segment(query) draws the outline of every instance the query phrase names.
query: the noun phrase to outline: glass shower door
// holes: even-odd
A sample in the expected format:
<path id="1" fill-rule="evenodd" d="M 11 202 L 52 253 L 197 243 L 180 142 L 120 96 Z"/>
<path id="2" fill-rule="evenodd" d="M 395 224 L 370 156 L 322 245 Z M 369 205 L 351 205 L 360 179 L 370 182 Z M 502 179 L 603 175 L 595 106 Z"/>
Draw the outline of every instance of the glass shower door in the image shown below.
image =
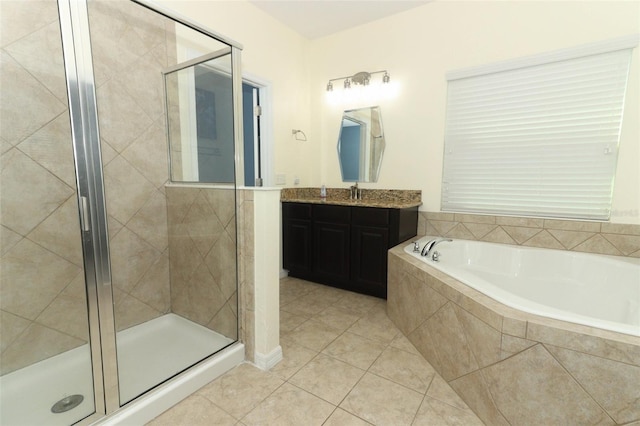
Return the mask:
<path id="1" fill-rule="evenodd" d="M 220 350 L 237 340 L 237 312 L 234 141 L 231 78 L 231 50 L 226 44 L 186 27 L 132 2 L 105 0 L 89 0 L 88 10 L 102 158 L 111 268 L 118 384 L 116 393 L 107 391 L 107 407 L 118 395 L 117 403 L 121 406 Z M 163 75 L 170 69 L 221 49 L 227 49 L 215 66 L 227 70 L 223 82 L 212 91 L 210 82 L 199 82 L 197 90 L 180 93 L 182 102 L 204 111 L 204 119 L 194 122 L 192 137 L 208 144 L 196 149 L 195 161 L 197 165 L 199 149 L 209 154 L 208 163 L 200 163 L 201 167 L 222 171 L 225 178 L 219 189 L 177 187 L 172 185 L 169 173 L 169 147 L 166 133 L 191 131 L 185 124 L 181 129 L 167 128 L 167 121 L 185 112 L 166 97 Z"/>
<path id="2" fill-rule="evenodd" d="M 0 141 L 1 145 L 0 168 L 0 324 L 0 425 L 70 425 L 96 412 L 93 382 L 87 296 L 74 160 L 57 3 L 53 0 L 36 2 L 0 1 L 1 50 L 0 55 Z"/>

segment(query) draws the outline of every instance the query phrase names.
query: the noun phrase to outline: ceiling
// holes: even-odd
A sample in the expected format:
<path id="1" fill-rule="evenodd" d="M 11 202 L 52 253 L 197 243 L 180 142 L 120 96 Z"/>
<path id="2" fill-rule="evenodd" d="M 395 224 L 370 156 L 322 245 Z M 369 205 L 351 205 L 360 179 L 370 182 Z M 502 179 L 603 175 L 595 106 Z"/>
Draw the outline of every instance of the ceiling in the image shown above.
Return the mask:
<path id="1" fill-rule="evenodd" d="M 310 39 L 319 38 L 350 28 L 392 15 L 425 4 L 433 0 L 292 0 L 248 0 L 253 4 L 303 36 Z"/>

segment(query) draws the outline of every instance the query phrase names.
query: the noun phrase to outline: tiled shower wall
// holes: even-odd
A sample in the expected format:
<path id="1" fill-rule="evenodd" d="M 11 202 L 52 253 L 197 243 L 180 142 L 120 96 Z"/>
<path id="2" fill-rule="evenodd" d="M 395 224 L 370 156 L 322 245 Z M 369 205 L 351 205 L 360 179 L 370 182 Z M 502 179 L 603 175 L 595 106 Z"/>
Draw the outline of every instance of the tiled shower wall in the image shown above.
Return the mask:
<path id="1" fill-rule="evenodd" d="M 433 212 L 419 212 L 418 235 L 427 235 L 508 244 L 621 256 L 640 257 L 640 225 L 606 223 L 602 222 L 545 219 Z"/>
<path id="2" fill-rule="evenodd" d="M 14 1 L 0 1 L 0 72 L 1 76 L 0 127 L 1 156 L 0 161 L 1 224 L 0 239 L 1 254 L 0 267 L 0 344 L 1 356 L 0 373 L 4 374 L 86 343 L 88 336 L 82 253 L 78 219 L 75 178 L 62 54 L 56 0 L 26 2 Z"/>
<path id="3" fill-rule="evenodd" d="M 0 347 L 2 354 L 1 373 L 6 373 L 81 345 L 88 339 L 86 308 L 71 139 L 56 0 L 40 1 L 1 1 L 0 6 L 2 88 L 0 137 L 1 149 L 1 223 L 0 244 L 2 249 L 0 293 L 1 321 Z M 169 266 L 165 186 L 168 177 L 161 69 L 175 62 L 173 26 L 164 27 L 166 22 L 130 1 L 89 1 L 89 9 L 107 202 L 117 330 L 135 325 L 168 312 L 170 307 Z"/>
<path id="4" fill-rule="evenodd" d="M 236 211 L 235 188 L 210 188 L 190 186 L 167 186 L 168 216 L 171 275 L 171 311 L 231 338 L 237 339 L 238 297 L 236 282 Z"/>
<path id="5" fill-rule="evenodd" d="M 121 330 L 152 319 L 171 311 L 167 215 L 167 201 L 164 187 L 168 179 L 168 160 L 165 123 L 162 70 L 176 62 L 175 31 L 172 23 L 129 1 L 91 0 L 88 4 L 104 175 L 114 296 L 116 329 Z"/>

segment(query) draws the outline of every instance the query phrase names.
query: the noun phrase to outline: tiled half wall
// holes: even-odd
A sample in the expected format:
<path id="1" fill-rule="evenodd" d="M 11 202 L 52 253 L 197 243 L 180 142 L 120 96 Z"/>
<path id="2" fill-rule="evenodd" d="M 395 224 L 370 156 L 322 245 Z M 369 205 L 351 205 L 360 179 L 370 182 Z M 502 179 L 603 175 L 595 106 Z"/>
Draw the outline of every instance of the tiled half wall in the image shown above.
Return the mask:
<path id="1" fill-rule="evenodd" d="M 513 217 L 434 212 L 419 212 L 418 235 L 442 236 L 444 237 L 554 249 L 567 250 L 610 255 L 640 257 L 640 225 L 606 223 L 602 222 Z"/>
<path id="2" fill-rule="evenodd" d="M 466 286 L 403 252 L 403 247 L 399 246 L 390 251 L 387 308 L 389 316 L 421 353 L 483 421 L 489 425 L 603 425 L 626 424 L 640 421 L 640 338 L 548 319 L 509 308 Z"/>

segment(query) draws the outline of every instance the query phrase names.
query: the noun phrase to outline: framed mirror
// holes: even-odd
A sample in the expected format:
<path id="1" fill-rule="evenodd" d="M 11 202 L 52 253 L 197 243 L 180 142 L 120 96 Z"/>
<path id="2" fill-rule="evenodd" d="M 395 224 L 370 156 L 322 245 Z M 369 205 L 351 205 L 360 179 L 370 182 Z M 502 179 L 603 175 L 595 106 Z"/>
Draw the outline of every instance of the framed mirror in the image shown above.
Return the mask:
<path id="1" fill-rule="evenodd" d="M 380 170 L 385 144 L 385 140 L 380 109 L 378 106 L 344 111 L 341 122 L 341 127 L 337 147 L 338 156 L 343 182 L 377 182 Z"/>

